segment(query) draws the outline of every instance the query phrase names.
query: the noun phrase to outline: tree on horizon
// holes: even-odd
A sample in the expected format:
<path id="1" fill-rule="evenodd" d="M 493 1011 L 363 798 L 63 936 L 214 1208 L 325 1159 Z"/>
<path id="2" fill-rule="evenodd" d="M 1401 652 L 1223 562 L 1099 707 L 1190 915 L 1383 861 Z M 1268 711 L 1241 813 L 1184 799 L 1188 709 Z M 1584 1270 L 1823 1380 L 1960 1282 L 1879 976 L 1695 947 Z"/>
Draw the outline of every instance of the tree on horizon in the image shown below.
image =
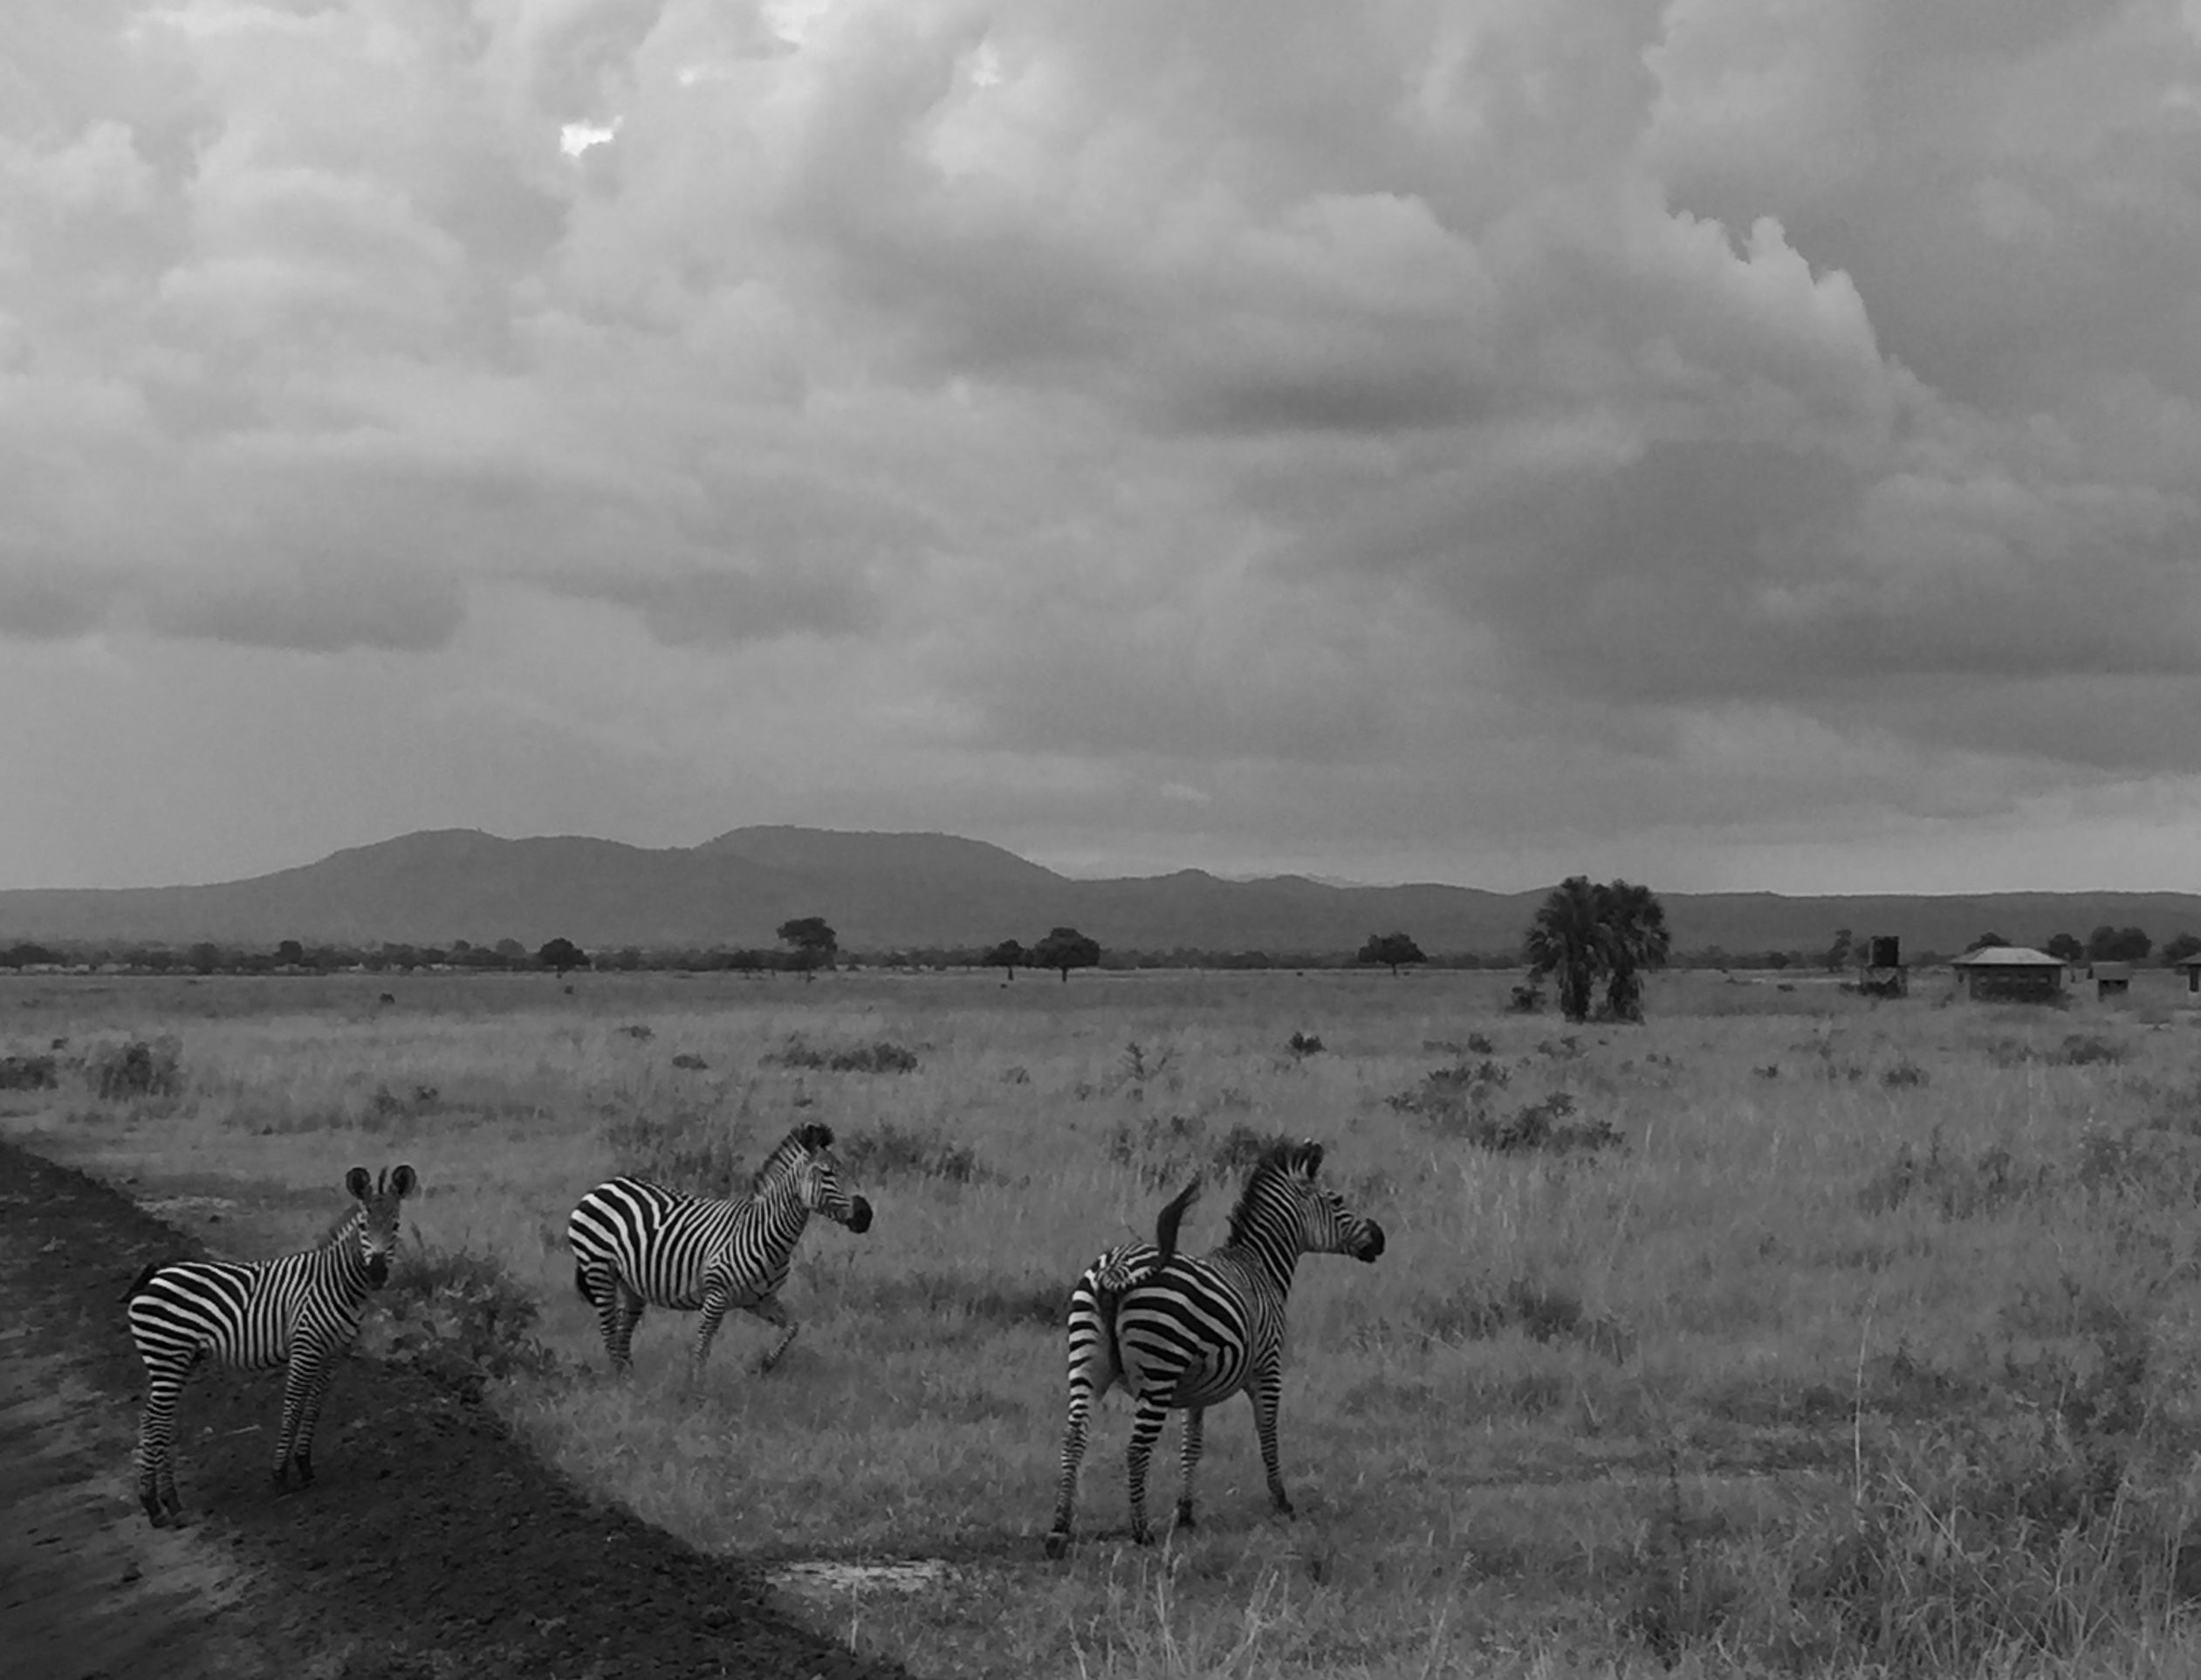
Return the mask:
<path id="1" fill-rule="evenodd" d="M 1524 952 L 1534 974 L 1555 977 L 1562 1014 L 1572 1022 L 1587 1021 L 1597 981 L 1607 982 L 1605 1012 L 1614 1019 L 1642 1020 L 1642 972 L 1665 965 L 1671 950 L 1663 906 L 1649 888 L 1619 879 L 1601 885 L 1577 874 L 1553 889 L 1536 914 L 1524 942 Z"/>
<path id="2" fill-rule="evenodd" d="M 1097 942 L 1073 928 L 1058 926 L 1026 952 L 1030 965 L 1059 970 L 1066 985 L 1072 968 L 1097 966 L 1101 950 Z"/>
<path id="3" fill-rule="evenodd" d="M 791 947 L 795 964 L 808 978 L 818 968 L 831 965 L 838 949 L 837 934 L 822 917 L 815 915 L 792 919 L 779 925 L 776 937 Z"/>
<path id="4" fill-rule="evenodd" d="M 1394 932 L 1387 935 L 1371 934 L 1355 956 L 1355 962 L 1361 964 L 1388 963 L 1394 977 L 1398 976 L 1402 964 L 1419 964 L 1428 960 L 1413 938 L 1402 932 Z"/>

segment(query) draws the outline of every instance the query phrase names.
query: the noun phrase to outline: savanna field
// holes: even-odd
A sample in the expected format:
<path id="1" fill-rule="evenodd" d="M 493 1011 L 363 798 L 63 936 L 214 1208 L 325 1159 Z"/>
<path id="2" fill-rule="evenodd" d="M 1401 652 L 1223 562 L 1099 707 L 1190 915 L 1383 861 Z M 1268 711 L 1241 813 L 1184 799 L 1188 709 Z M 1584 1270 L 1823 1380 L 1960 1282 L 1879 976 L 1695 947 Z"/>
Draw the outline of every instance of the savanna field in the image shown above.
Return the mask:
<path id="1" fill-rule="evenodd" d="M 276 977 L 0 978 L 0 1055 L 55 1056 L 54 1085 L 0 1090 L 6 1135 L 104 1177 L 237 1258 L 302 1245 L 342 1209 L 345 1169 L 409 1161 L 422 1176 L 404 1258 L 362 1346 L 466 1362 L 525 1438 L 579 1485 L 706 1548 L 771 1560 L 813 1621 L 929 1675 L 2190 1674 L 2201 1662 L 2186 1605 L 2201 1592 L 2201 1020 L 2173 975 L 2143 975 L 2130 1007 L 2019 1008 L 1951 1001 L 1944 975 L 1878 1005 L 1825 982 L 1678 973 L 1653 980 L 1645 1026 L 1574 1026 L 1504 1009 L 1514 975 L 1346 973 L 992 975 Z M 1382 1260 L 1300 1262 L 1280 1443 L 1298 1521 L 1271 1518 L 1245 1402 L 1210 1417 L 1199 1528 L 1143 1550 L 1127 1542 L 1121 1391 L 1100 1405 L 1067 1561 L 1044 1561 L 1063 1415 L 1063 1293 L 1100 1248 L 1151 1231 L 1155 1208 L 1196 1172 L 1210 1176 L 1184 1242 L 1210 1246 L 1259 1144 L 1279 1135 L 1326 1143 L 1325 1178 L 1388 1233 Z M 778 1370 L 758 1375 L 766 1327 L 732 1314 L 699 1389 L 684 1384 L 692 1315 L 646 1315 L 631 1382 L 607 1380 L 593 1317 L 574 1293 L 564 1221 L 579 1194 L 617 1170 L 724 1194 L 795 1124 L 830 1124 L 847 1178 L 877 1210 L 864 1236 L 813 1219 L 784 1298 L 803 1330 Z M 1155 1461 L 1156 1509 L 1175 1498 L 1175 1425 Z M 823 1564 L 909 1565 L 888 1582 Z"/>

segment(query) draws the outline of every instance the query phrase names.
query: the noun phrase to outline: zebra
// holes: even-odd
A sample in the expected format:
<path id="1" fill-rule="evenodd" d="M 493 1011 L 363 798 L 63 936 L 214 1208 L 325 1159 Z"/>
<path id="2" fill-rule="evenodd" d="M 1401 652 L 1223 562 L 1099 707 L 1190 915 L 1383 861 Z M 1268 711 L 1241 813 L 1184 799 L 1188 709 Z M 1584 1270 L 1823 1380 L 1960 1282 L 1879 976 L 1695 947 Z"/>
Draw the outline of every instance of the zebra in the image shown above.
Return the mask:
<path id="1" fill-rule="evenodd" d="M 631 1339 L 647 1306 L 703 1313 L 689 1362 L 689 1383 L 699 1378 L 724 1314 L 737 1306 L 781 1331 L 778 1341 L 762 1358 L 759 1371 L 772 1370 L 799 1334 L 799 1325 L 779 1300 L 795 1247 L 813 1211 L 821 1212 L 854 1233 L 866 1232 L 872 1222 L 871 1204 L 842 1187 L 831 1128 L 814 1121 L 791 1130 L 753 1176 L 750 1195 L 737 1200 L 689 1196 L 633 1176 L 616 1177 L 587 1192 L 569 1217 L 568 1240 L 575 1258 L 575 1289 L 596 1311 L 608 1360 L 615 1372 L 631 1369 Z"/>
<path id="2" fill-rule="evenodd" d="M 136 1457 L 139 1496 L 155 1527 L 183 1521 L 172 1461 L 175 1419 L 179 1394 L 194 1368 L 203 1361 L 245 1370 L 287 1365 L 272 1480 L 280 1490 L 295 1467 L 301 1488 L 314 1480 L 311 1453 L 316 1426 L 336 1363 L 357 1336 L 368 1294 L 384 1286 L 398 1238 L 401 1202 L 415 1191 L 419 1179 L 411 1165 L 399 1165 L 375 1176 L 357 1166 L 346 1175 L 345 1187 L 355 1203 L 312 1248 L 253 1263 L 193 1259 L 147 1265 L 126 1295 L 127 1323 L 147 1373 L 147 1389 Z"/>
<path id="3" fill-rule="evenodd" d="M 1299 1254 L 1342 1253 L 1371 1263 L 1384 1251 L 1384 1231 L 1316 1182 L 1324 1149 L 1312 1141 L 1273 1145 L 1254 1166 L 1231 1217 L 1224 1244 L 1196 1259 L 1176 1251 L 1182 1217 L 1201 1190 L 1197 1178 L 1160 1211 L 1155 1245 L 1127 1244 L 1103 1253 L 1080 1275 L 1071 1293 L 1067 1315 L 1068 1399 L 1057 1503 L 1046 1553 L 1059 1559 L 1068 1545 L 1080 1469 L 1094 1402 L 1120 1379 L 1134 1398 L 1135 1411 L 1128 1462 L 1132 1536 L 1141 1545 L 1151 1539 L 1145 1505 L 1148 1459 L 1169 1409 L 1183 1409 L 1183 1485 L 1176 1512 L 1179 1526 L 1194 1523 L 1194 1489 L 1207 1408 L 1243 1389 L 1250 1398 L 1271 1500 L 1277 1512 L 1293 1514 L 1279 1471 L 1277 1424 L 1286 1327 L 1286 1299 Z"/>

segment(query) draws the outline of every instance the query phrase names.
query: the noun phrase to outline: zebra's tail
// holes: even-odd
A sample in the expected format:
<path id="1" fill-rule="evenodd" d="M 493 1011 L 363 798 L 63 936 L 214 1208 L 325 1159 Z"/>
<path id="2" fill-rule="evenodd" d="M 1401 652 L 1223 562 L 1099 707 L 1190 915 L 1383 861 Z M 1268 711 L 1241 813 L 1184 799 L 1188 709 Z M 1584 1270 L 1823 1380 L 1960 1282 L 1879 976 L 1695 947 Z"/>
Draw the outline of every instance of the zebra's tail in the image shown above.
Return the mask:
<path id="1" fill-rule="evenodd" d="M 1165 1263 L 1176 1251 L 1179 1231 L 1183 1216 L 1201 1193 L 1202 1181 L 1196 1177 L 1188 1186 L 1162 1209 L 1157 1217 L 1155 1238 L 1155 1246 L 1158 1251 L 1155 1265 Z"/>
<path id="2" fill-rule="evenodd" d="M 128 1287 L 121 1299 L 127 1303 L 141 1293 L 157 1272 L 161 1271 L 165 1263 L 153 1262 L 146 1265 Z"/>
<path id="3" fill-rule="evenodd" d="M 593 1307 L 599 1305 L 589 1286 L 586 1269 L 577 1261 L 574 1270 L 574 1286 L 581 1299 Z"/>

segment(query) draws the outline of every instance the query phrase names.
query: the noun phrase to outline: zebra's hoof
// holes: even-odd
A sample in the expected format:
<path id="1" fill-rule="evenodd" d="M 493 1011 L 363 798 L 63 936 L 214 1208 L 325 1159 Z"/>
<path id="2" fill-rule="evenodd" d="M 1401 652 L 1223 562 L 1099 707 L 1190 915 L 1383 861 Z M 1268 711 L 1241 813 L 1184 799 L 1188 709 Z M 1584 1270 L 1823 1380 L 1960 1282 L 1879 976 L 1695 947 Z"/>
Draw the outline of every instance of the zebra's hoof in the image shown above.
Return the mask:
<path id="1" fill-rule="evenodd" d="M 1194 1510 L 1190 1503 L 1180 1502 L 1176 1510 L 1176 1523 L 1178 1527 L 1190 1528 L 1196 1526 Z"/>
<path id="2" fill-rule="evenodd" d="M 287 1490 L 289 1477 L 289 1466 L 287 1463 L 277 1465 L 271 1474 L 272 1485 L 278 1491 Z"/>
<path id="3" fill-rule="evenodd" d="M 294 1460 L 299 1485 L 303 1488 L 312 1485 L 314 1478 L 313 1468 L 310 1459 L 302 1455 Z"/>
<path id="4" fill-rule="evenodd" d="M 1051 1560 L 1059 1560 L 1066 1555 L 1068 1547 L 1069 1537 L 1067 1532 L 1057 1531 L 1049 1533 L 1045 1539 L 1044 1546 L 1045 1556 Z"/>

